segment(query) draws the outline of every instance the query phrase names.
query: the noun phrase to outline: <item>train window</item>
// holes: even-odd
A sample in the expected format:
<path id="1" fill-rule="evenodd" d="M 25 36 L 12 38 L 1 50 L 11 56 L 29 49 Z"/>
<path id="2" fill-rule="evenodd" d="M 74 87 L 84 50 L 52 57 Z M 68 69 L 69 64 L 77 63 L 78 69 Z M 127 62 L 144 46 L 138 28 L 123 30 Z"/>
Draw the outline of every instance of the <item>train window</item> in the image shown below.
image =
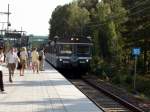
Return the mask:
<path id="1" fill-rule="evenodd" d="M 77 53 L 80 54 L 88 54 L 90 50 L 89 46 L 85 45 L 78 45 L 77 48 Z"/>
<path id="2" fill-rule="evenodd" d="M 65 44 L 67 45 L 61 45 L 60 48 L 60 54 L 72 54 L 72 47 L 73 46 L 69 45 Z"/>

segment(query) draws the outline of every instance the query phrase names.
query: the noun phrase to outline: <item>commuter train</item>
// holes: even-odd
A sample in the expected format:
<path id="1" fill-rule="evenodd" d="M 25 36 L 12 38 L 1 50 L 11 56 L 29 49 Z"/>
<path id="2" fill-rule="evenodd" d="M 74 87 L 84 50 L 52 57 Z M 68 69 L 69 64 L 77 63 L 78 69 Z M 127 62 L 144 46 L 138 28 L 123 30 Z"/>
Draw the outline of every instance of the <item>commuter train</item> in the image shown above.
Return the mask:
<path id="1" fill-rule="evenodd" d="M 73 69 L 78 68 L 82 71 L 83 70 L 87 70 L 89 66 L 90 61 L 92 57 L 91 58 L 91 53 L 92 43 L 90 38 L 86 37 L 83 37 L 75 36 L 74 37 L 64 38 L 58 38 L 52 41 L 50 41 L 47 51 L 46 56 L 47 61 L 51 63 L 55 68 L 60 69 Z"/>

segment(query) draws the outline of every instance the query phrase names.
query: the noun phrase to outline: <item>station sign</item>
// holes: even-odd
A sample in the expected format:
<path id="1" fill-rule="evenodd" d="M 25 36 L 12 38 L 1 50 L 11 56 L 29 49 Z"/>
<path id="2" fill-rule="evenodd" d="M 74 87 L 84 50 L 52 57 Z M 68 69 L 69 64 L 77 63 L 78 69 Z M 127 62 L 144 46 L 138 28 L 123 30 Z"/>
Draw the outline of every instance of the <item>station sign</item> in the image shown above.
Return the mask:
<path id="1" fill-rule="evenodd" d="M 139 56 L 141 52 L 141 48 L 133 48 L 132 50 L 132 54 L 136 56 Z"/>

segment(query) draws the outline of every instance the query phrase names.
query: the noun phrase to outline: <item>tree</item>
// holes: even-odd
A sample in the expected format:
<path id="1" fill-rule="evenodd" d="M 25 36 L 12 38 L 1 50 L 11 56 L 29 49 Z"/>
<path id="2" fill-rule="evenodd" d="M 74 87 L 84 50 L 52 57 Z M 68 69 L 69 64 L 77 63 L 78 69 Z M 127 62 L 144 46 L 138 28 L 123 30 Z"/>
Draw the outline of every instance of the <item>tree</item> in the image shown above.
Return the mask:
<path id="1" fill-rule="evenodd" d="M 96 9 L 96 5 L 98 2 L 98 0 L 78 0 L 79 7 L 84 8 L 86 8 L 90 13 L 91 9 L 94 9 L 92 8 Z"/>
<path id="2" fill-rule="evenodd" d="M 53 11 L 52 16 L 52 17 L 49 22 L 50 26 L 50 36 L 51 40 L 55 35 L 56 37 L 56 35 L 60 37 L 74 35 L 74 34 L 77 35 L 83 35 L 84 28 L 85 26 L 89 21 L 90 20 L 89 15 L 90 14 L 86 8 L 83 8 L 79 7 L 77 2 L 76 1 L 72 3 L 67 5 L 61 6 L 57 6 L 57 8 Z"/>
<path id="3" fill-rule="evenodd" d="M 144 70 L 146 73 L 146 64 L 148 60 L 149 62 L 148 56 L 148 52 L 150 52 L 150 20 L 150 6 L 150 1 L 148 0 L 142 0 L 144 1 L 138 0 L 133 0 L 129 2 L 126 0 L 125 2 L 124 0 L 124 5 L 128 11 L 128 16 L 129 18 L 125 25 L 126 25 L 126 31 L 123 32 L 126 42 L 126 47 L 129 47 L 131 49 L 133 47 L 140 47 L 142 50 L 142 54 L 144 58 L 143 59 L 143 68 L 145 68 Z"/>
<path id="4" fill-rule="evenodd" d="M 69 12 L 68 23 L 70 30 L 71 33 L 74 34 L 82 35 L 83 33 L 83 29 L 84 27 L 90 20 L 89 16 L 90 14 L 87 9 L 79 7 L 77 3 L 78 2 L 74 2 L 69 6 L 68 10 Z"/>
<path id="5" fill-rule="evenodd" d="M 50 38 L 53 39 L 56 35 L 61 37 L 65 35 L 67 35 L 68 29 L 68 22 L 67 24 L 68 18 L 68 13 L 69 15 L 68 11 L 67 7 L 68 9 L 68 5 L 63 5 L 65 6 L 57 6 L 53 12 L 52 15 L 52 17 L 49 22 L 50 26 L 50 31 L 49 29 L 50 34 Z"/>
<path id="6" fill-rule="evenodd" d="M 97 12 L 98 18 L 97 18 L 99 22 L 98 29 L 99 27 L 99 45 L 101 49 L 101 56 L 107 60 L 112 61 L 117 60 L 115 61 L 120 60 L 121 56 L 122 46 L 121 38 L 120 29 L 119 29 L 121 25 L 124 21 L 125 11 L 125 10 L 122 6 L 121 0 L 120 3 L 119 2 L 117 6 L 115 6 L 116 0 L 111 1 L 113 2 L 108 2 L 104 0 L 98 4 L 97 5 Z M 122 14 L 123 12 L 124 14 Z M 118 11 L 119 10 L 121 11 Z M 117 22 L 118 21 L 120 22 Z M 106 49 L 103 49 L 104 48 Z"/>

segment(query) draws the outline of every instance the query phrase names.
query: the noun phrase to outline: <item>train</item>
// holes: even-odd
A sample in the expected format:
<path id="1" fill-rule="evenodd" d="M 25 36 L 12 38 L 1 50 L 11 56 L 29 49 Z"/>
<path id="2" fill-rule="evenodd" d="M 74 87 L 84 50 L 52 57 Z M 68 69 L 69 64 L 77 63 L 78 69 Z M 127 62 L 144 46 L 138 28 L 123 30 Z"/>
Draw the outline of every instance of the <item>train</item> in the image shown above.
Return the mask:
<path id="1" fill-rule="evenodd" d="M 92 42 L 90 38 L 89 37 L 77 36 L 70 36 L 72 37 L 67 37 L 57 38 L 53 40 L 50 41 L 47 49 L 46 56 L 46 60 L 50 63 L 57 69 L 77 69 L 77 68 L 83 71 L 84 71 L 88 70 L 90 62 L 92 58 Z"/>

